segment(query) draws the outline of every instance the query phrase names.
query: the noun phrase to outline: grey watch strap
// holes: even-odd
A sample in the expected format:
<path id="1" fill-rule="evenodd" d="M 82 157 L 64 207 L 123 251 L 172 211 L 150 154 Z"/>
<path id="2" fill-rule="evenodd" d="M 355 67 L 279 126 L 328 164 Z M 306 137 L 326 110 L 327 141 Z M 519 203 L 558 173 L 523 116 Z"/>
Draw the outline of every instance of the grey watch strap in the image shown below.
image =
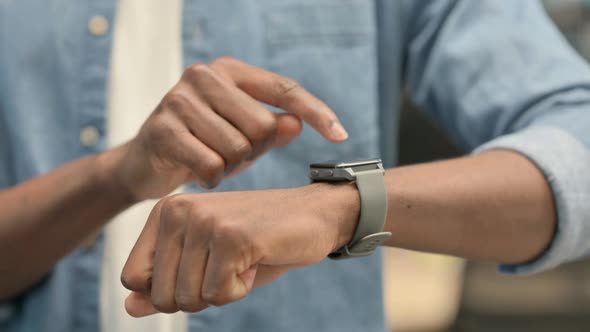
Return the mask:
<path id="1" fill-rule="evenodd" d="M 372 254 L 376 249 L 380 245 L 391 236 L 391 232 L 382 232 L 385 223 L 387 212 L 387 195 L 384 182 L 383 169 L 375 169 L 356 172 L 356 185 L 360 194 L 361 204 L 359 221 L 355 233 L 351 242 L 335 252 L 331 253 L 329 257 L 335 259 L 341 259 L 350 257 L 365 256 Z"/>

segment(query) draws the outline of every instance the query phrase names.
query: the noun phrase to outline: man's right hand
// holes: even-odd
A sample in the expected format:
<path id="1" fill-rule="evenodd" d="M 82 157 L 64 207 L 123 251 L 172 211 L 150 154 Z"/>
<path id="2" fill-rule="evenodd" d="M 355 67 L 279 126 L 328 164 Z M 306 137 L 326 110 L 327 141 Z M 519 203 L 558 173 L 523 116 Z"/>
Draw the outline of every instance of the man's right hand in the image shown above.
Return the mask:
<path id="1" fill-rule="evenodd" d="M 303 119 L 332 142 L 342 142 L 348 134 L 341 127 L 335 114 L 322 102 L 291 80 L 230 58 L 222 58 L 209 65 L 193 65 L 186 70 L 177 84 L 169 91 L 146 121 L 135 138 L 123 145 L 95 156 L 80 159 L 6 190 L 0 190 L 0 302 L 11 299 L 32 286 L 49 272 L 58 260 L 80 244 L 81 240 L 113 217 L 137 201 L 164 196 L 184 183 L 194 181 L 206 188 L 214 187 L 226 176 L 237 173 L 270 148 L 288 144 L 301 132 Z M 262 106 L 260 101 L 286 110 L 287 114 L 275 114 Z"/>
<path id="2" fill-rule="evenodd" d="M 137 136 L 122 147 L 106 153 L 104 157 L 113 156 L 109 164 L 114 166 L 114 179 L 121 182 L 136 200 L 162 197 L 184 183 L 193 181 L 205 188 L 214 188 L 227 176 L 236 174 L 248 167 L 257 157 L 274 147 L 285 146 L 300 134 L 302 127 L 301 120 L 307 122 L 332 143 L 343 142 L 348 136 L 335 114 L 328 106 L 292 80 L 228 57 L 222 57 L 209 65 L 197 64 L 187 68 L 179 81 L 164 97 L 156 109 L 145 122 Z M 276 114 L 266 109 L 261 102 L 286 110 L 286 114 Z"/>

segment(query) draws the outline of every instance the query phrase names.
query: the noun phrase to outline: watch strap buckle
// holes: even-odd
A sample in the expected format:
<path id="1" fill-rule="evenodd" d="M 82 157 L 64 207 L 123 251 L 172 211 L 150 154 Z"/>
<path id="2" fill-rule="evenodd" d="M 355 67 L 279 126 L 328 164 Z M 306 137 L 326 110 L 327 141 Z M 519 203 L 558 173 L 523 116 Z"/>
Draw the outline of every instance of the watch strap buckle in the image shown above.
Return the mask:
<path id="1" fill-rule="evenodd" d="M 376 249 L 378 247 L 383 244 L 386 240 L 390 238 L 392 234 L 391 232 L 379 232 L 364 237 L 352 244 L 346 245 L 339 250 L 329 254 L 329 258 L 334 259 L 341 259 L 353 257 L 359 257 L 371 255 Z"/>

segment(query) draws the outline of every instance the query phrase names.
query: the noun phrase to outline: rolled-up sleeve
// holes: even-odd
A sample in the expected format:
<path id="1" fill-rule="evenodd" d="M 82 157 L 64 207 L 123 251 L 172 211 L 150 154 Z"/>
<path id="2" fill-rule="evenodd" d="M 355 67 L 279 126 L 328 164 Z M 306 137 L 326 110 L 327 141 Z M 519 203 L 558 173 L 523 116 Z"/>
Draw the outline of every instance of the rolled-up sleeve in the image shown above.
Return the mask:
<path id="1" fill-rule="evenodd" d="M 411 4 L 413 19 L 408 30 L 405 79 L 414 102 L 446 128 L 454 141 L 465 148 L 478 153 L 493 149 L 509 149 L 525 155 L 544 173 L 552 190 L 557 209 L 558 225 L 553 241 L 544 254 L 528 264 L 500 266 L 500 270 L 509 273 L 531 273 L 551 268 L 565 262 L 590 256 L 590 94 L 590 71 L 587 64 L 572 50 L 547 17 L 539 3 L 534 1 L 489 0 L 475 1 L 443 1 L 416 1 Z"/>

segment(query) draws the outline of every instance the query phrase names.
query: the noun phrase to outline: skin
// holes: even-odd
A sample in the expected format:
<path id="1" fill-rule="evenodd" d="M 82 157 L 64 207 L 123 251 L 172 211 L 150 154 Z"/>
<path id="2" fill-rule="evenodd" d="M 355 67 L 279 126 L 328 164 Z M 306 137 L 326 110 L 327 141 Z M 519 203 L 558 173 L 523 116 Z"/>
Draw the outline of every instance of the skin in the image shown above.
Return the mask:
<path id="1" fill-rule="evenodd" d="M 29 287 L 47 273 L 55 263 L 113 215 L 140 200 L 164 196 L 182 183 L 194 181 L 206 187 L 213 187 L 226 177 L 237 173 L 270 148 L 287 144 L 301 132 L 301 120 L 307 122 L 334 144 L 347 138 L 333 111 L 294 82 L 228 58 L 223 58 L 210 65 L 197 65 L 188 69 L 181 80 L 166 96 L 135 138 L 117 149 L 74 162 L 47 174 L 0 193 L 0 273 L 0 299 L 6 299 Z M 211 305 L 222 305 L 242 299 L 254 288 L 267 284 L 291 269 L 318 263 L 331 252 L 350 241 L 358 220 L 360 200 L 355 185 L 312 184 L 304 187 L 279 190 L 177 195 L 161 199 L 153 210 L 123 270 L 121 281 L 132 292 L 126 302 L 127 311 L 134 316 L 177 311 L 197 312 Z M 532 162 L 517 153 L 506 151 L 492 151 L 483 154 L 441 162 L 387 170 L 385 177 L 389 203 L 386 230 L 395 234 L 386 245 L 508 263 L 522 263 L 537 257 L 550 244 L 556 223 L 555 210 L 550 189 L 545 178 Z M 274 115 L 260 106 L 258 100 L 287 110 L 288 114 Z"/>
<path id="2" fill-rule="evenodd" d="M 197 312 L 211 305 L 219 306 L 243 299 L 253 288 L 265 285 L 291 269 L 315 264 L 351 240 L 358 220 L 360 200 L 355 185 L 313 184 L 295 189 L 201 194 L 182 194 L 163 199 L 155 206 L 122 272 L 123 285 L 134 292 L 125 300 L 128 314 L 139 317 L 159 312 L 171 313 L 176 311 Z M 546 248 L 553 235 L 556 219 L 551 193 L 543 175 L 529 160 L 514 152 L 498 150 L 464 158 L 387 170 L 385 177 L 389 206 L 385 230 L 394 234 L 386 245 L 396 247 L 454 255 L 468 258 L 506 263 L 523 263 L 535 258 Z"/>
<path id="3" fill-rule="evenodd" d="M 337 143 L 347 139 L 347 134 L 331 109 L 292 80 L 260 69 L 230 58 L 221 58 L 210 64 L 196 64 L 186 69 L 180 80 L 163 98 L 160 104 L 146 121 L 135 138 L 122 146 L 104 153 L 69 163 L 53 171 L 10 188 L 0 191 L 0 301 L 9 299 L 30 287 L 48 273 L 61 258 L 79 246 L 81 242 L 119 212 L 144 199 L 163 197 L 185 182 L 195 182 L 206 188 L 215 187 L 221 180 L 246 168 L 260 155 L 272 148 L 284 146 L 300 134 L 303 119 L 331 142 Z M 275 114 L 264 108 L 260 102 L 281 108 L 288 113 Z"/>

